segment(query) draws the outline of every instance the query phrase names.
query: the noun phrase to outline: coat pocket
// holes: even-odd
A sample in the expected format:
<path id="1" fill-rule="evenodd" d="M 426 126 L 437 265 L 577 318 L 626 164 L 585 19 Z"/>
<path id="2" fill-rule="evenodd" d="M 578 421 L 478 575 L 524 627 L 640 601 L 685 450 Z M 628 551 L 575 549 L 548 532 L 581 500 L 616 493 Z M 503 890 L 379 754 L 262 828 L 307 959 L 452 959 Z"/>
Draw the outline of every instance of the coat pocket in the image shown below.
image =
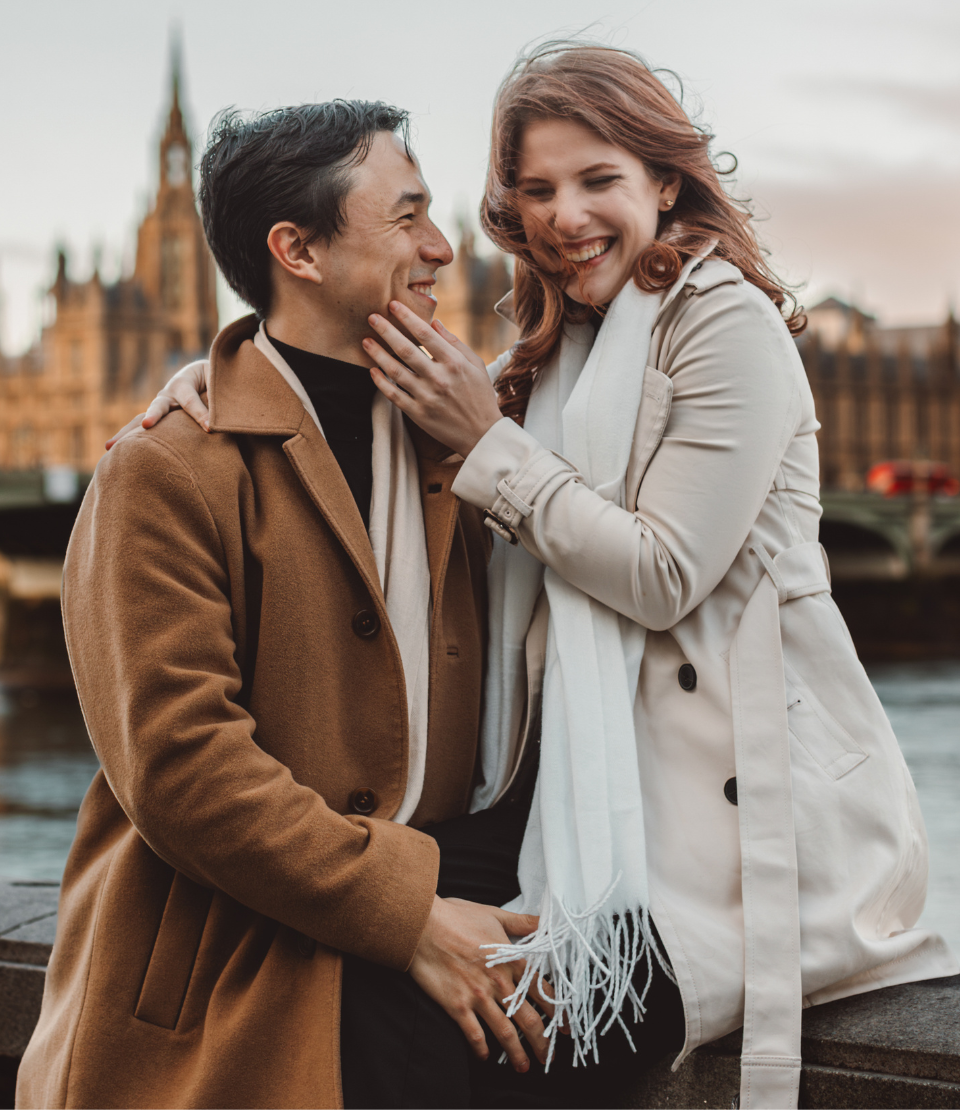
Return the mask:
<path id="1" fill-rule="evenodd" d="M 786 667 L 787 720 L 790 733 L 820 767 L 834 780 L 838 780 L 866 759 L 867 755 L 857 742 L 825 708 L 791 667 Z"/>
<path id="2" fill-rule="evenodd" d="M 176 871 L 169 893 L 134 1016 L 143 1021 L 172 1030 L 177 1025 L 193 970 L 213 895 L 213 890 L 201 887 Z"/>

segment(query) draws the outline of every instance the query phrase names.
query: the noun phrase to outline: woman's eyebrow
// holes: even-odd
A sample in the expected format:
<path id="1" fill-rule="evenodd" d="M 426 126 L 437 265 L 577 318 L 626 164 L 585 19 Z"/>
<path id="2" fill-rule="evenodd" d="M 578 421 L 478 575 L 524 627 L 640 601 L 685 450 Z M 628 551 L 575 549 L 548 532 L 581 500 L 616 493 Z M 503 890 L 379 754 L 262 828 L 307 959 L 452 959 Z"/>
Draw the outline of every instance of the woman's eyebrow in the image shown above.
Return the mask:
<path id="1" fill-rule="evenodd" d="M 581 170 L 577 171 L 576 176 L 583 176 L 603 170 L 616 169 L 620 168 L 615 163 L 600 162 L 591 165 Z M 549 184 L 549 180 L 532 175 L 524 175 L 517 178 L 517 185 L 525 184 L 540 183 Z"/>
<path id="2" fill-rule="evenodd" d="M 604 162 L 600 162 L 592 165 L 578 172 L 580 176 L 607 169 L 617 169 L 616 164 Z"/>

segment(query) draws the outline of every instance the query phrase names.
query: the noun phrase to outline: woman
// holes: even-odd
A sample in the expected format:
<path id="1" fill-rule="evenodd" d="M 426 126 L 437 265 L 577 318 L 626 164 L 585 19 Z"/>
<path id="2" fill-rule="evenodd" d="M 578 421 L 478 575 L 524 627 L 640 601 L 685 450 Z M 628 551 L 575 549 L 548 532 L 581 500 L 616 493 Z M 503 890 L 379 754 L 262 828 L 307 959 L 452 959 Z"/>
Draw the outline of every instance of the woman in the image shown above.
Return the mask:
<path id="1" fill-rule="evenodd" d="M 579 1058 L 593 1057 L 599 1035 L 640 1010 L 646 978 L 661 966 L 680 988 L 687 1032 L 683 1053 L 744 1025 L 741 1106 L 796 1107 L 800 1067 L 800 1009 L 881 986 L 955 973 L 957 965 L 939 936 L 913 928 L 925 896 L 926 842 L 913 786 L 892 733 L 829 593 L 829 572 L 817 536 L 820 509 L 814 405 L 792 337 L 804 323 L 763 261 L 746 212 L 724 194 L 704 135 L 649 69 L 629 51 L 556 43 L 521 59 L 497 95 L 483 222 L 489 237 L 517 260 L 509 312 L 521 327 L 521 341 L 484 373 L 479 359 L 437 323 L 430 329 L 399 304 L 390 310 L 428 355 L 381 316 L 370 320 L 382 342 L 368 341 L 375 383 L 411 419 L 465 457 L 454 492 L 483 510 L 499 542 L 490 568 L 491 628 L 479 809 L 494 805 L 532 762 L 540 721 L 539 774 L 519 864 L 521 895 L 509 908 L 541 915 L 539 932 L 490 956 L 528 962 L 516 1003 L 535 979 L 547 979 L 557 999 L 551 1033 L 567 1023 Z"/>

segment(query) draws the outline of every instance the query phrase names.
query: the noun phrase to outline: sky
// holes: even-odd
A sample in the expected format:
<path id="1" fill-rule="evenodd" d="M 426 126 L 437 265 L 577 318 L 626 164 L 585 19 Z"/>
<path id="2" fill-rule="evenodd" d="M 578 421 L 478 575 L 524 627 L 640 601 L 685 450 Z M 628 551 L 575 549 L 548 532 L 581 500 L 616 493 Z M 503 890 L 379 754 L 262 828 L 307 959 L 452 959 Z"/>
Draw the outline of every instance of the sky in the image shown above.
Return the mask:
<path id="1" fill-rule="evenodd" d="M 949 0 L 641 0 L 493 0 L 420 5 L 371 0 L 190 0 L 190 4 L 159 0 L 0 0 L 0 344 L 8 355 L 26 348 L 39 331 L 43 287 L 52 279 L 55 245 L 67 244 L 72 277 L 87 277 L 97 254 L 105 280 L 131 267 L 136 228 L 157 185 L 157 142 L 169 108 L 170 32 L 177 27 L 183 44 L 184 98 L 197 158 L 209 120 L 226 105 L 252 110 L 339 97 L 389 100 L 412 111 L 416 147 L 434 196 L 433 217 L 454 241 L 461 220 L 475 224 L 484 177 L 491 106 L 496 86 L 520 50 L 535 40 L 581 33 L 638 51 L 652 65 L 673 70 L 683 82 L 685 106 L 694 120 L 715 134 L 714 151 L 732 151 L 740 162 L 733 190 L 753 203 L 759 236 L 781 278 L 801 286 L 800 299 L 809 306 L 829 293 L 854 301 L 888 323 L 933 322 L 960 299 L 960 2 Z M 222 323 L 244 310 L 225 287 L 221 299 Z"/>

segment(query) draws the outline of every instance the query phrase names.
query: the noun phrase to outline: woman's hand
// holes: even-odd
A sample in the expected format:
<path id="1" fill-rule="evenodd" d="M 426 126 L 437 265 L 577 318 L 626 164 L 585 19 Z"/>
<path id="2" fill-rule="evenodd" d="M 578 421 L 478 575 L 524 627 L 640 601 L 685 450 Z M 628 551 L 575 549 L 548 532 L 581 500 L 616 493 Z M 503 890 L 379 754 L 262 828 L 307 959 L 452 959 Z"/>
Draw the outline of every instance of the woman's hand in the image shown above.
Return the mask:
<path id="1" fill-rule="evenodd" d="M 174 408 L 183 408 L 204 430 L 209 431 L 209 412 L 200 395 L 206 392 L 209 363 L 204 359 L 189 364 L 176 373 L 151 403 L 146 413 L 138 415 L 108 440 L 105 446 L 107 450 L 130 432 L 141 426 L 145 428 L 153 427 Z"/>
<path id="2" fill-rule="evenodd" d="M 417 424 L 436 439 L 465 457 L 494 423 L 501 419 L 496 394 L 482 360 L 438 321 L 429 326 L 409 309 L 393 300 L 389 310 L 417 342 L 412 342 L 382 316 L 374 315 L 368 318 L 372 328 L 395 353 L 396 358 L 371 338 L 363 341 L 364 348 L 377 365 L 371 369 L 371 375 L 380 391 Z"/>

